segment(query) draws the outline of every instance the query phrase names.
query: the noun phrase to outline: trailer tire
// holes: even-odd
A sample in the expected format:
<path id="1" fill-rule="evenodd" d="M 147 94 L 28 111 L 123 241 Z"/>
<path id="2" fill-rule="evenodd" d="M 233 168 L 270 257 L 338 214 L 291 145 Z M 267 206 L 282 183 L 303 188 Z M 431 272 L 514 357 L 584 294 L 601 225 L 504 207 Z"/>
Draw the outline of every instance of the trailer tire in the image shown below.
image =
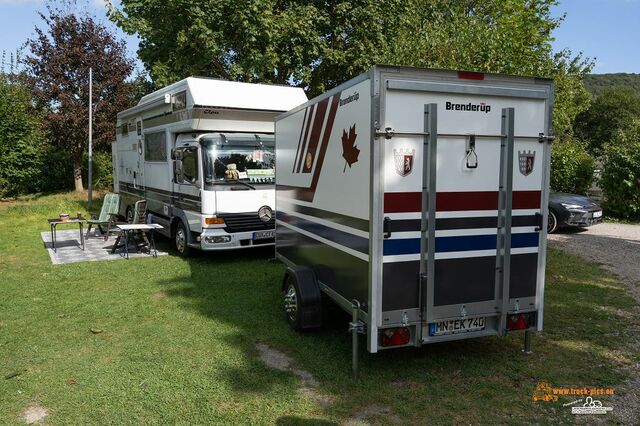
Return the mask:
<path id="1" fill-rule="evenodd" d="M 322 295 L 315 274 L 311 269 L 299 266 L 295 266 L 287 269 L 283 282 L 284 298 L 284 305 L 287 321 L 292 328 L 297 331 L 302 331 L 320 328 L 322 324 Z"/>
<path id="2" fill-rule="evenodd" d="M 174 247 L 180 256 L 185 257 L 190 257 L 192 248 L 188 245 L 188 238 L 187 231 L 185 226 L 181 220 L 177 220 L 172 237 Z"/>

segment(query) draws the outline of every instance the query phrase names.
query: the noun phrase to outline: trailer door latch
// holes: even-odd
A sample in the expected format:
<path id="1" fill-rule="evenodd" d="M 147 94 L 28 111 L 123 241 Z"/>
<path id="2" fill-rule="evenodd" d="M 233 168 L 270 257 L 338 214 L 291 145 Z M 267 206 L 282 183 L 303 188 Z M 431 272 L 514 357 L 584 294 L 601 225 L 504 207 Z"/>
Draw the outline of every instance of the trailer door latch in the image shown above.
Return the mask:
<path id="1" fill-rule="evenodd" d="M 535 222 L 536 224 L 535 231 L 538 232 L 542 230 L 543 222 L 543 216 L 541 213 L 537 212 L 535 214 Z"/>
<path id="2" fill-rule="evenodd" d="M 475 151 L 476 143 L 476 137 L 472 133 L 467 140 L 466 149 L 466 167 L 469 169 L 474 169 L 478 167 L 478 157 Z"/>
<path id="3" fill-rule="evenodd" d="M 391 237 L 391 226 L 392 220 L 388 217 L 384 217 L 383 222 L 383 235 L 384 239 L 387 239 Z"/>

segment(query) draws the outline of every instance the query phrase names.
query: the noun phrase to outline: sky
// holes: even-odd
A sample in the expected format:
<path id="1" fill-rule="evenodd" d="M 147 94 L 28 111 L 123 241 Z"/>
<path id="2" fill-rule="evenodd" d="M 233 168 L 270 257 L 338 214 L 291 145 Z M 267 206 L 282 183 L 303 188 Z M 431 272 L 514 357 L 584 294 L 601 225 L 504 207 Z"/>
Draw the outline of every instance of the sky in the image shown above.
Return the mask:
<path id="1" fill-rule="evenodd" d="M 560 4 L 553 9 L 553 17 L 559 17 L 566 13 L 566 18 L 559 28 L 553 33 L 555 40 L 552 45 L 556 51 L 567 48 L 576 53 L 582 51 L 586 57 L 595 59 L 594 73 L 613 73 L 617 72 L 640 73 L 640 0 L 560 0 Z M 13 52 L 34 34 L 34 26 L 43 24 L 36 13 L 45 9 L 45 0 L 0 0 L 0 51 Z M 118 35 L 126 40 L 129 54 L 134 57 L 137 48 L 137 41 L 135 37 L 125 35 L 106 18 L 104 0 L 78 0 L 80 4 L 115 31 Z M 142 65 L 138 61 L 138 68 L 142 69 Z"/>

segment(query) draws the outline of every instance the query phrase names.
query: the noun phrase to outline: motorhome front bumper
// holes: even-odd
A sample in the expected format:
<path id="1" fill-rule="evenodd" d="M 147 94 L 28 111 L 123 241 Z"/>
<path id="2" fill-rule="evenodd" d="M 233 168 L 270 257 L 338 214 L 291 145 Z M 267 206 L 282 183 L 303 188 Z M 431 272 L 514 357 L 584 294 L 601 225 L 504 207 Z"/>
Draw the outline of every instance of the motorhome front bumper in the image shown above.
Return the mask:
<path id="1" fill-rule="evenodd" d="M 205 229 L 200 236 L 200 248 L 203 250 L 224 250 L 260 246 L 274 245 L 275 241 L 274 229 L 269 229 L 257 231 L 250 231 L 233 233 L 229 233 L 222 229 Z"/>

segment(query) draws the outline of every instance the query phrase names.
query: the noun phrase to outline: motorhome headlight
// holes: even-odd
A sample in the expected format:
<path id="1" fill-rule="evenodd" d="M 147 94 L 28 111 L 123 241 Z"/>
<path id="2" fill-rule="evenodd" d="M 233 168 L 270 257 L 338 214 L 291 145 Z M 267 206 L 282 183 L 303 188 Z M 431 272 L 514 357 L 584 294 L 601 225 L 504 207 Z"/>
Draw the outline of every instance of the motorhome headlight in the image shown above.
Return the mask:
<path id="1" fill-rule="evenodd" d="M 231 236 L 227 235 L 222 235 L 220 236 L 206 236 L 205 238 L 205 242 L 211 244 L 227 243 L 231 241 Z"/>

